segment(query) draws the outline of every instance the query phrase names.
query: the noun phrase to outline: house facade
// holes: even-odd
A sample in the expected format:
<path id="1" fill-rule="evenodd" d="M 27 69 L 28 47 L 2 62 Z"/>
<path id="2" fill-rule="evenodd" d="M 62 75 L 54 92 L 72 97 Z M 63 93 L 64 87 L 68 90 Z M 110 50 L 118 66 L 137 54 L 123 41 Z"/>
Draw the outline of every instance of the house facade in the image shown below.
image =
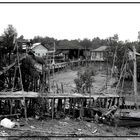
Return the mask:
<path id="1" fill-rule="evenodd" d="M 96 61 L 104 61 L 104 54 L 108 46 L 102 46 L 96 49 L 92 50 L 91 51 L 91 60 Z"/>
<path id="2" fill-rule="evenodd" d="M 35 55 L 38 56 L 42 57 L 47 55 L 49 51 L 47 48 L 39 43 L 35 43 L 31 48 Z"/>

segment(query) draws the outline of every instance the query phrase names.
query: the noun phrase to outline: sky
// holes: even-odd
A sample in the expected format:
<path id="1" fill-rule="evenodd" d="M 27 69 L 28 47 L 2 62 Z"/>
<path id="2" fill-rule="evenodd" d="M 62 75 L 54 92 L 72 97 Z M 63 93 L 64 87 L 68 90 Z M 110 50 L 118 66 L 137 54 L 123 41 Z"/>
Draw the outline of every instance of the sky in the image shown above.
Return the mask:
<path id="1" fill-rule="evenodd" d="M 14 4 L 15 3 L 9 4 L 4 4 L 0 3 L 0 35 L 2 34 L 9 24 L 12 24 L 16 29 L 18 33 L 18 36 L 23 35 L 27 39 L 31 39 L 35 36 L 39 36 L 46 37 L 44 36 L 53 37 L 56 39 L 66 39 L 70 40 L 75 39 L 83 39 L 85 38 L 92 39 L 95 37 L 99 37 L 103 39 L 113 36 L 114 34 L 118 34 L 120 40 L 124 41 L 127 40 L 132 41 L 136 41 L 138 36 L 138 31 L 140 31 L 140 4 L 106 4 L 94 4 L 96 3 L 90 4 L 60 4 L 54 3 L 56 4 L 47 4 L 49 3 L 43 4 Z"/>

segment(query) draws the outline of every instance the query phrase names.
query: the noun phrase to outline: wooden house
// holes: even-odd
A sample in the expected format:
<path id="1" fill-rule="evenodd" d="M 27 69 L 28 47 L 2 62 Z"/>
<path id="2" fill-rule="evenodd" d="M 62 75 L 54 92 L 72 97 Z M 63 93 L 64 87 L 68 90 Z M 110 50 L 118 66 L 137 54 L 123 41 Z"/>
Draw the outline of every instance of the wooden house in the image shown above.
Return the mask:
<path id="1" fill-rule="evenodd" d="M 46 56 L 49 51 L 47 47 L 44 46 L 40 43 L 36 43 L 32 45 L 31 49 L 34 53 L 36 56 L 40 56 L 41 57 Z"/>
<path id="2" fill-rule="evenodd" d="M 104 53 L 105 53 L 108 46 L 102 46 L 96 49 L 91 50 L 91 60 L 94 61 L 104 61 Z"/>
<path id="3" fill-rule="evenodd" d="M 70 60 L 87 59 L 85 58 L 90 55 L 89 51 L 90 53 L 89 49 L 87 49 L 84 47 L 80 45 L 75 40 L 75 43 L 71 43 L 70 41 L 65 44 L 61 44 L 60 42 L 59 46 L 57 46 L 56 50 L 60 52 L 64 55 L 65 61 Z"/>

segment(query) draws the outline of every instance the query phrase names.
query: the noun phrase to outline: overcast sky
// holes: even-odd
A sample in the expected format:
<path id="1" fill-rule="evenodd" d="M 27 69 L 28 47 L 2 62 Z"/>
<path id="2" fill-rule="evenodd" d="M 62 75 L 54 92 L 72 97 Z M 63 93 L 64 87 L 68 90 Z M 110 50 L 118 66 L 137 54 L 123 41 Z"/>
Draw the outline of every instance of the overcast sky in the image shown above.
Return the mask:
<path id="1" fill-rule="evenodd" d="M 7 28 L 8 24 L 12 24 L 16 29 L 18 33 L 18 36 L 23 35 L 25 38 L 30 39 L 37 35 L 45 37 L 43 36 L 53 37 L 57 39 L 82 39 L 87 38 L 92 39 L 95 37 L 105 38 L 115 35 L 113 34 L 118 34 L 120 40 L 128 40 L 132 41 L 137 40 L 138 32 L 140 29 L 140 4 L 0 4 L 0 34 L 2 34 L 5 28 Z"/>

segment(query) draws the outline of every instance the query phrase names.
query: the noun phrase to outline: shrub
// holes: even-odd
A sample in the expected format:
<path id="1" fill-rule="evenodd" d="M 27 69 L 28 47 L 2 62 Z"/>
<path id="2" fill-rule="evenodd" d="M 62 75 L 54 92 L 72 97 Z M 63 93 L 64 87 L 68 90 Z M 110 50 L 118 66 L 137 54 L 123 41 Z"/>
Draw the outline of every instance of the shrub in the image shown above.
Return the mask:
<path id="1" fill-rule="evenodd" d="M 90 90 L 92 86 L 93 80 L 94 82 L 94 77 L 93 76 L 95 75 L 95 71 L 91 68 L 89 67 L 84 70 L 85 71 L 79 70 L 77 74 L 78 76 L 78 78 L 74 79 L 75 85 L 76 83 L 76 88 L 79 93 L 90 93 L 91 91 Z"/>

